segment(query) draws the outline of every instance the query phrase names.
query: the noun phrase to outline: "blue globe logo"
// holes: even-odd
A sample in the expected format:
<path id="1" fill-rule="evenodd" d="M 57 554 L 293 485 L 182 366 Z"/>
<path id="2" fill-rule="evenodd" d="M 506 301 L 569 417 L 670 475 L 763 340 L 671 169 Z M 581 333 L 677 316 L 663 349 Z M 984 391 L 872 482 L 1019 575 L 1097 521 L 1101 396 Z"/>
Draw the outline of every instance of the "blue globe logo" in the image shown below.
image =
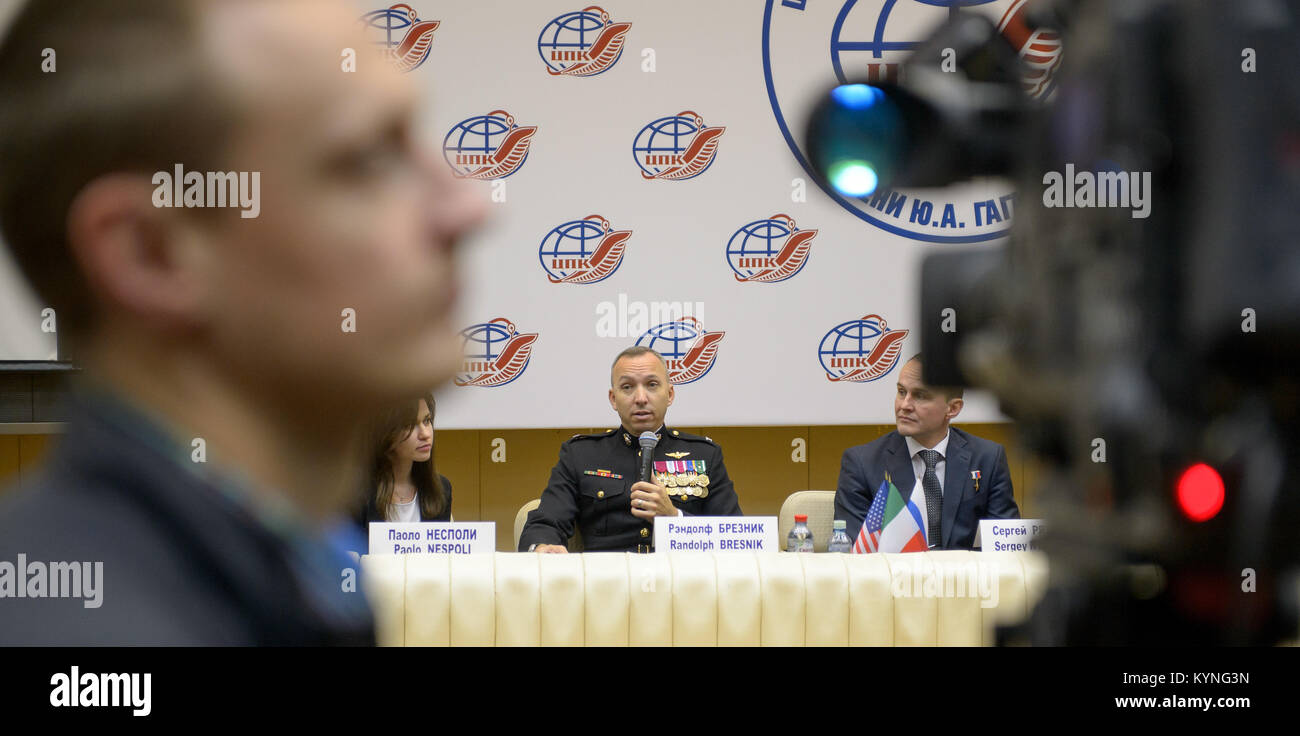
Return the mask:
<path id="1" fill-rule="evenodd" d="M 574 67 L 584 67 L 589 61 L 586 54 L 598 40 L 609 23 L 609 15 L 598 7 L 593 6 L 583 10 L 564 14 L 546 24 L 539 35 L 537 45 L 540 57 L 552 74 L 562 74 Z M 584 68 L 582 76 L 592 76 L 605 72 L 621 58 L 622 50 L 621 45 L 614 58 L 602 68 Z"/>
<path id="2" fill-rule="evenodd" d="M 413 14 L 409 6 L 397 5 L 389 8 L 372 11 L 364 14 L 361 19 L 375 37 L 383 36 L 381 40 L 377 40 L 372 43 L 391 49 L 397 47 L 405 36 L 406 32 L 414 23 Z"/>
<path id="3" fill-rule="evenodd" d="M 850 0 L 807 4 L 796 13 L 774 0 L 766 4 L 762 35 L 762 59 L 768 97 L 779 129 L 796 161 L 830 199 L 861 220 L 890 233 L 926 243 L 984 243 L 1007 236 L 1015 195 L 1006 181 L 995 178 L 972 181 L 968 187 L 936 189 L 914 188 L 891 190 L 880 188 L 865 197 L 846 196 L 817 174 L 809 160 L 804 142 L 795 138 L 806 122 L 808 93 L 840 84 L 892 80 L 904 62 L 935 26 L 956 13 L 980 14 L 996 22 L 1004 9 L 1021 0 Z"/>
<path id="4" fill-rule="evenodd" d="M 399 3 L 388 8 L 369 12 L 362 15 L 359 21 L 373 40 L 372 44 L 380 47 L 401 72 L 410 72 L 422 65 L 428 59 L 432 33 L 440 25 L 438 21 L 422 21 L 415 10 L 407 4 Z"/>
<path id="5" fill-rule="evenodd" d="M 634 139 L 633 152 L 638 166 L 646 177 L 654 177 L 668 170 L 677 168 L 683 165 L 682 159 L 693 138 L 704 126 L 699 116 L 690 113 L 656 119 L 642 128 Z M 707 164 L 696 173 L 682 178 L 694 178 L 711 167 L 714 158 L 710 158 Z"/>
<path id="6" fill-rule="evenodd" d="M 461 331 L 463 358 L 462 371 L 454 378 L 457 385 L 470 385 L 480 381 L 481 377 L 493 370 L 493 364 L 500 356 L 510 341 L 518 335 L 516 326 L 505 318 L 497 318 L 485 323 L 475 324 Z M 503 385 L 516 379 L 527 367 L 526 361 L 514 375 L 496 385 Z"/>
<path id="7" fill-rule="evenodd" d="M 542 266 L 553 282 L 559 282 L 588 266 L 589 259 L 611 228 L 609 222 L 599 215 L 593 215 L 586 218 L 562 223 L 549 231 L 539 245 L 539 257 Z M 582 283 L 596 283 L 609 277 L 617 267 L 602 277 Z"/>
<path id="8" fill-rule="evenodd" d="M 684 317 L 677 320 L 653 326 L 637 340 L 636 345 L 648 347 L 660 353 L 668 364 L 668 375 L 671 383 L 680 385 L 694 382 L 705 376 L 713 366 L 712 354 L 698 356 L 694 364 L 686 364 L 685 359 L 701 338 L 714 346 L 724 333 L 718 332 L 708 333 L 695 317 Z M 709 349 L 716 354 L 716 346 Z"/>
<path id="9" fill-rule="evenodd" d="M 480 178 L 483 171 L 493 168 L 496 162 L 492 159 L 509 133 L 516 127 L 514 117 L 503 111 L 498 110 L 485 115 L 468 118 L 454 125 L 444 139 L 443 148 L 444 158 L 458 176 Z M 527 159 L 528 153 L 527 143 L 525 140 L 523 158 L 507 171 L 487 178 L 505 178 L 519 169 Z"/>
<path id="10" fill-rule="evenodd" d="M 824 335 L 817 350 L 820 363 L 828 378 L 834 381 L 867 382 L 877 380 L 892 371 L 896 363 L 902 340 L 909 330 L 891 330 L 883 318 L 874 314 L 836 325 Z M 887 344 L 884 350 L 879 350 L 882 340 Z"/>
<path id="11" fill-rule="evenodd" d="M 844 40 L 841 33 L 859 0 L 847 0 L 841 8 L 832 31 L 830 47 L 833 67 L 840 84 L 850 83 L 844 71 L 845 64 L 844 57 L 846 52 L 870 51 L 870 58 L 878 60 L 884 58 L 886 52 L 910 51 L 918 45 L 919 41 L 886 41 L 886 29 L 890 15 L 901 4 L 893 0 L 886 2 L 873 23 L 874 32 L 869 40 Z M 915 3 L 946 10 L 950 13 L 958 12 L 962 8 L 984 5 L 1000 0 L 911 0 Z M 858 78 L 852 81 L 860 81 L 860 66 L 850 65 L 857 73 Z"/>
<path id="12" fill-rule="evenodd" d="M 793 220 L 785 215 L 776 215 L 771 218 L 754 221 L 743 226 L 732 235 L 727 246 L 726 255 L 728 263 L 739 280 L 747 280 L 776 266 L 775 259 L 785 244 L 787 238 L 797 230 Z M 797 269 L 776 281 L 783 281 L 800 272 L 806 264 L 806 259 Z"/>

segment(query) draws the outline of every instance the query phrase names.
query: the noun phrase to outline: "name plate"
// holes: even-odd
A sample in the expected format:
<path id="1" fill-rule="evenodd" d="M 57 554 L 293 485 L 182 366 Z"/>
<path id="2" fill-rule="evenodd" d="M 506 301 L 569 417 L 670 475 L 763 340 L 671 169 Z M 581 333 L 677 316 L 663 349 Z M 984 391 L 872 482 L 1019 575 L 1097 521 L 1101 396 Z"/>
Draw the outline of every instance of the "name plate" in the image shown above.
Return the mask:
<path id="1" fill-rule="evenodd" d="M 1044 528 L 1044 522 L 1040 519 L 988 519 L 980 521 L 979 536 L 982 543 L 982 551 L 1029 551 L 1038 549 L 1036 540 Z"/>
<path id="2" fill-rule="evenodd" d="M 369 554 L 485 554 L 495 552 L 495 522 L 435 522 L 389 523 L 371 522 L 369 526 Z"/>
<path id="3" fill-rule="evenodd" d="M 662 517 L 655 518 L 654 539 L 656 553 L 692 551 L 715 552 L 779 552 L 780 548 L 777 527 L 777 517 L 757 516 L 728 516 L 724 517 L 694 516 Z"/>

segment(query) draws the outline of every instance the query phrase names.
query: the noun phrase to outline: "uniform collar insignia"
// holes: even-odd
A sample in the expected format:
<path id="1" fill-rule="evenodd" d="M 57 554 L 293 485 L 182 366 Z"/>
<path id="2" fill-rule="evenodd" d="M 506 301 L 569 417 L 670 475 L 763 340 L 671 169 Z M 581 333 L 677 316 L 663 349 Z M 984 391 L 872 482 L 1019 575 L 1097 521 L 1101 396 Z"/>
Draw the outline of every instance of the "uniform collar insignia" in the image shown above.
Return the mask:
<path id="1" fill-rule="evenodd" d="M 639 437 L 639 432 L 635 435 L 629 432 L 624 428 L 620 426 L 625 445 L 630 447 L 636 444 Z M 662 426 L 655 432 L 657 440 L 662 440 L 663 435 L 666 430 L 665 426 Z"/>

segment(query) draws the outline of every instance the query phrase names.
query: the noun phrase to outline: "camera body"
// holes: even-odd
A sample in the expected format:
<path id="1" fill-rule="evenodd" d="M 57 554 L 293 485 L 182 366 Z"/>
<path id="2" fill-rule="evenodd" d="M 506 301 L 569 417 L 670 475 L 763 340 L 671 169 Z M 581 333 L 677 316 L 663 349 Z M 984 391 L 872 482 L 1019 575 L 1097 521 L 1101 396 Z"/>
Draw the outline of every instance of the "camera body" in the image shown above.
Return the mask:
<path id="1" fill-rule="evenodd" d="M 1050 592 L 1021 636 L 1037 643 L 1268 643 L 1295 636 L 1300 495 L 1284 486 L 1300 469 L 1300 382 L 1289 356 L 1300 351 L 1300 80 L 1292 72 L 1300 60 L 1300 2 L 1254 2 L 1087 0 L 1046 4 L 1035 16 L 1062 36 L 1064 57 L 1051 98 L 1010 100 L 1020 85 L 1006 73 L 1004 44 L 989 24 L 953 16 L 905 65 L 899 83 L 880 87 L 912 126 L 890 185 L 950 183 L 974 176 L 1010 175 L 1018 192 L 1015 220 L 1006 246 L 930 255 L 923 264 L 920 320 L 926 383 L 990 388 L 1041 465 L 1040 507 L 1051 524 L 1043 544 L 1053 563 Z M 952 48 L 955 38 L 965 39 L 962 72 L 935 86 L 935 47 Z M 1219 507 L 1202 509 L 1190 468 L 1203 463 L 1221 480 Z M 967 140 L 980 141 L 969 156 L 944 156 Z M 813 123 L 811 136 L 835 135 Z"/>

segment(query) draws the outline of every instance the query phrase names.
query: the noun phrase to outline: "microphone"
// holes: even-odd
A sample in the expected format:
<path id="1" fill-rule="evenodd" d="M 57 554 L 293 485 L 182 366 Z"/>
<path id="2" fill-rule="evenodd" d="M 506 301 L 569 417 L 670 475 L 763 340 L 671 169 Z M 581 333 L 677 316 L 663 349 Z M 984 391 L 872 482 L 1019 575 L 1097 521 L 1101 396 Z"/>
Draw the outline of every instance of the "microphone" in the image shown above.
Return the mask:
<path id="1" fill-rule="evenodd" d="M 641 448 L 641 453 L 639 475 L 639 481 L 649 482 L 651 478 L 653 456 L 653 452 L 659 440 L 655 433 L 646 431 L 639 435 L 638 441 Z M 645 537 L 650 543 L 643 547 L 639 547 L 638 551 L 648 552 L 653 545 L 653 524 L 646 521 L 646 527 L 650 533 Z"/>
<path id="2" fill-rule="evenodd" d="M 656 434 L 649 431 L 640 434 L 638 439 L 641 450 L 641 458 L 640 465 L 639 480 L 643 482 L 649 482 L 651 478 L 653 451 L 659 440 Z"/>

